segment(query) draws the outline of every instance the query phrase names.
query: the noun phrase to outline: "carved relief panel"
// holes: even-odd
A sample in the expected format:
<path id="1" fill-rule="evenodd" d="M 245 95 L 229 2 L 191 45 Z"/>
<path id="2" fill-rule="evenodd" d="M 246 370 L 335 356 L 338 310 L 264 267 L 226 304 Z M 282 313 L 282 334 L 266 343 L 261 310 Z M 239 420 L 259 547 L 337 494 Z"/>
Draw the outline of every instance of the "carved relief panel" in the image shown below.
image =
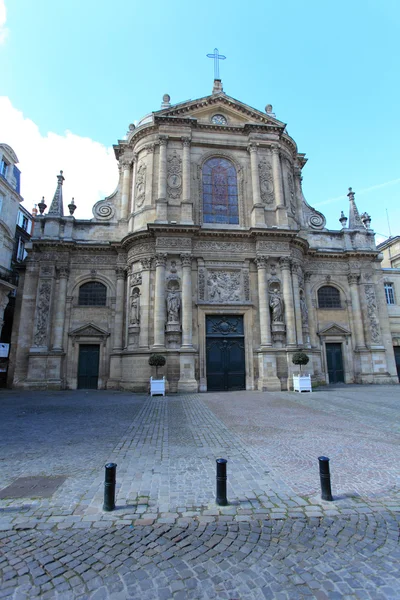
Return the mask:
<path id="1" fill-rule="evenodd" d="M 146 183 L 146 172 L 147 168 L 143 161 L 138 164 L 137 170 L 135 186 L 135 193 L 136 197 L 135 202 L 135 207 L 136 209 L 140 208 L 143 204 L 145 199 Z"/>
<path id="2" fill-rule="evenodd" d="M 274 190 L 273 179 L 272 166 L 270 162 L 265 158 L 259 162 L 259 172 L 260 188 L 261 200 L 266 204 L 274 204 Z"/>
<path id="3" fill-rule="evenodd" d="M 172 155 L 168 157 L 167 162 L 167 194 L 169 198 L 177 199 L 181 197 L 182 189 L 182 160 L 175 150 Z"/>

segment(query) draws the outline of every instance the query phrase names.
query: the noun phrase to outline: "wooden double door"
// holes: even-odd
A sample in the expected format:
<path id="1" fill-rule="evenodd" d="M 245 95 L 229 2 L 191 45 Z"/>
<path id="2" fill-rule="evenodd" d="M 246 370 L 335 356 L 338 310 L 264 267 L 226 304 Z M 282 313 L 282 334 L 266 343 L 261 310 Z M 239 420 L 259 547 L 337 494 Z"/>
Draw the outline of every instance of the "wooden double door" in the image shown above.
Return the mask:
<path id="1" fill-rule="evenodd" d="M 209 315 L 206 319 L 206 353 L 207 387 L 208 391 L 223 391 L 240 390 L 245 389 L 245 354 L 243 320 L 243 316 L 219 316 Z"/>

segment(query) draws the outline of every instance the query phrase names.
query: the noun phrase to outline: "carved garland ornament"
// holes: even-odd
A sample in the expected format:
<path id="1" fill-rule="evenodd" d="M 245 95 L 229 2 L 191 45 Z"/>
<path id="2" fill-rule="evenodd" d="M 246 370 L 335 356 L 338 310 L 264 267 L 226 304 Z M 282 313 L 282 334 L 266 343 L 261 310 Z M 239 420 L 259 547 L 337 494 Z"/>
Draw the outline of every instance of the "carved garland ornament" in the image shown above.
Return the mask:
<path id="1" fill-rule="evenodd" d="M 136 208 L 140 208 L 143 204 L 145 198 L 146 180 L 146 173 L 147 167 L 142 161 L 138 166 L 136 177 L 136 182 L 135 186 L 136 190 Z"/>
<path id="2" fill-rule="evenodd" d="M 49 314 L 51 290 L 51 281 L 44 281 L 40 286 L 37 309 L 37 316 L 36 331 L 34 337 L 34 344 L 37 346 L 46 346 L 47 326 Z"/>
<path id="3" fill-rule="evenodd" d="M 376 343 L 380 343 L 380 334 L 379 323 L 377 315 L 377 306 L 374 288 L 374 286 L 370 284 L 365 285 L 365 294 L 367 302 L 367 311 L 370 324 L 371 336 L 371 340 Z"/>
<path id="4" fill-rule="evenodd" d="M 167 159 L 167 191 L 168 197 L 175 199 L 180 198 L 182 191 L 182 162 L 181 158 L 177 154 L 175 150 L 174 154 Z"/>
<path id="5" fill-rule="evenodd" d="M 264 203 L 268 204 L 272 204 L 274 201 L 274 190 L 272 168 L 271 164 L 265 159 L 260 161 L 258 166 L 259 168 L 259 175 L 260 187 L 261 199 Z"/>

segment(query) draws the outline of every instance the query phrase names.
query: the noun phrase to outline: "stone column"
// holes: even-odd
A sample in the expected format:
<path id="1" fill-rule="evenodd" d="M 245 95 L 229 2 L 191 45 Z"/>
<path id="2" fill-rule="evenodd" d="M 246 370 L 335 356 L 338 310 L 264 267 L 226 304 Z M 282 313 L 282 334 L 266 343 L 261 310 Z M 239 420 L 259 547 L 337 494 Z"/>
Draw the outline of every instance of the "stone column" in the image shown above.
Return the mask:
<path id="1" fill-rule="evenodd" d="M 192 275 L 191 271 L 192 259 L 191 255 L 187 254 L 181 254 L 182 268 L 182 347 L 188 348 L 192 348 Z"/>
<path id="2" fill-rule="evenodd" d="M 306 302 L 308 313 L 308 323 L 311 347 L 317 347 L 316 326 L 315 328 L 316 320 L 314 306 L 312 301 L 310 281 L 311 279 L 311 273 L 307 271 L 304 275 L 305 279 L 305 292 Z"/>
<path id="3" fill-rule="evenodd" d="M 193 207 L 191 199 L 190 180 L 190 148 L 191 140 L 188 138 L 182 138 L 183 146 L 183 160 L 182 169 L 183 191 L 183 199 L 181 205 L 181 224 L 193 224 Z"/>
<path id="4" fill-rule="evenodd" d="M 159 141 L 159 166 L 158 189 L 158 196 L 156 206 L 156 222 L 167 222 L 167 136 L 160 136 Z"/>
<path id="5" fill-rule="evenodd" d="M 248 150 L 250 154 L 251 176 L 252 183 L 253 205 L 251 215 L 251 226 L 265 226 L 265 213 L 264 206 L 261 201 L 260 184 L 259 175 L 258 160 L 257 145 L 253 143 L 248 146 Z"/>
<path id="6" fill-rule="evenodd" d="M 350 288 L 350 293 L 352 305 L 352 313 L 355 332 L 356 349 L 365 349 L 365 343 L 361 309 L 358 287 L 359 275 L 355 274 L 348 274 L 348 280 Z"/>
<path id="7" fill-rule="evenodd" d="M 126 270 L 122 266 L 115 269 L 117 279 L 116 294 L 115 319 L 114 322 L 114 343 L 113 350 L 122 350 L 124 346 L 123 341 L 124 310 L 125 304 L 125 282 Z"/>
<path id="8" fill-rule="evenodd" d="M 58 351 L 63 351 L 63 341 L 64 325 L 67 290 L 67 283 L 69 272 L 68 267 L 60 267 L 57 271 L 58 281 L 59 279 L 58 287 L 58 291 L 54 321 L 53 338 L 53 350 Z"/>
<path id="9" fill-rule="evenodd" d="M 258 292 L 259 306 L 260 328 L 260 346 L 272 346 L 271 326 L 270 317 L 270 313 L 268 293 L 267 274 L 266 272 L 268 256 L 260 256 L 255 259 L 258 272 Z"/>
<path id="10" fill-rule="evenodd" d="M 121 161 L 122 174 L 123 172 L 122 181 L 121 206 L 121 218 L 125 220 L 128 216 L 129 196 L 130 170 L 131 170 L 131 161 L 125 159 Z"/>
<path id="11" fill-rule="evenodd" d="M 302 320 L 300 301 L 299 283 L 298 279 L 299 265 L 295 263 L 292 263 L 292 276 L 293 294 L 294 302 L 295 316 L 297 339 L 297 345 L 302 347 L 303 343 Z"/>
<path id="12" fill-rule="evenodd" d="M 140 324 L 139 343 L 139 347 L 144 348 L 149 348 L 149 324 L 150 302 L 150 280 L 151 258 L 145 258 L 141 260 L 142 272 L 142 279 L 140 301 Z"/>
<path id="13" fill-rule="evenodd" d="M 290 266 L 291 268 L 291 261 L 287 256 L 280 259 L 282 275 L 283 293 L 286 325 L 287 341 L 287 346 L 296 347 L 296 325 L 294 312 L 292 284 Z"/>
<path id="14" fill-rule="evenodd" d="M 133 215 L 135 207 L 136 180 L 137 162 L 137 154 L 135 153 L 132 160 L 132 177 L 131 194 L 131 198 L 129 214 L 129 224 L 128 228 L 129 232 L 133 232 L 134 223 L 134 219 Z"/>
<path id="15" fill-rule="evenodd" d="M 277 212 L 277 219 L 278 225 L 284 226 L 287 225 L 287 216 L 285 204 L 284 199 L 284 195 L 282 181 L 282 174 L 280 158 L 279 147 L 274 145 L 272 148 L 272 168 L 273 180 L 275 196 L 275 200 Z"/>
<path id="16" fill-rule="evenodd" d="M 166 312 L 165 289 L 165 275 L 167 254 L 156 254 L 155 258 L 156 264 L 155 289 L 154 304 L 154 348 L 165 348 L 165 334 Z"/>

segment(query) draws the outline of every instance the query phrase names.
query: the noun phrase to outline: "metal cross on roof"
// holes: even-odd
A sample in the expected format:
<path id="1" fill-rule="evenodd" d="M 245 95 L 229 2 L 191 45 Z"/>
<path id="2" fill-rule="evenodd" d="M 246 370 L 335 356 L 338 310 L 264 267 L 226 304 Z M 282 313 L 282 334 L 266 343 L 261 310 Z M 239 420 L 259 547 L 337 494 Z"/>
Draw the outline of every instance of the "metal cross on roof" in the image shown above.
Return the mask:
<path id="1" fill-rule="evenodd" d="M 219 60 L 225 60 L 227 56 L 221 55 L 220 55 L 218 50 L 216 47 L 214 50 L 214 54 L 207 54 L 208 59 L 209 58 L 213 58 L 214 60 L 214 79 L 220 79 L 219 74 Z"/>

